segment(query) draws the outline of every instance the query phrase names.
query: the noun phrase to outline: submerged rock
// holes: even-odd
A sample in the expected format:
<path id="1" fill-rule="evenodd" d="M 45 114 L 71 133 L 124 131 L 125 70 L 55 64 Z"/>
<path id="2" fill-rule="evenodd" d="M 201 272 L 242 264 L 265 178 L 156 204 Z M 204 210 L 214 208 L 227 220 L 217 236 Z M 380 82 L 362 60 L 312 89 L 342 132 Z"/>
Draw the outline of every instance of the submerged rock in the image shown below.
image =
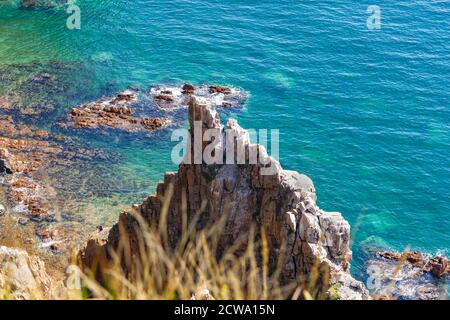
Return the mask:
<path id="1" fill-rule="evenodd" d="M 69 0 L 21 0 L 21 4 L 20 4 L 22 8 L 39 8 L 48 9 L 58 7 L 67 4 Z"/>
<path id="2" fill-rule="evenodd" d="M 202 122 L 202 130 L 215 129 L 224 135 L 224 129 L 233 132 L 244 147 L 247 161 L 251 151 L 256 151 L 260 158 L 267 160 L 262 164 L 204 164 L 181 163 L 178 172 L 165 173 L 164 182 L 158 185 L 156 194 L 149 197 L 137 209 L 142 218 L 151 225 L 157 226 L 162 214 L 163 198 L 171 187 L 173 192 L 166 218 L 170 245 L 175 246 L 181 237 L 183 218 L 183 210 L 190 221 L 197 217 L 196 227 L 200 229 L 219 220 L 223 217 L 227 217 L 217 248 L 219 256 L 233 245 L 238 247 L 238 253 L 245 250 L 252 225 L 256 224 L 256 230 L 265 229 L 268 239 L 270 265 L 273 270 L 278 263 L 281 267 L 281 282 L 290 283 L 307 278 L 319 266 L 321 276 L 330 276 L 321 289 L 326 291 L 333 286 L 333 295 L 341 299 L 369 299 L 368 293 L 362 284 L 351 277 L 349 273 L 349 263 L 352 255 L 349 247 L 350 235 L 350 226 L 340 213 L 329 213 L 322 210 L 316 205 L 316 192 L 311 179 L 294 171 L 283 170 L 278 162 L 268 156 L 265 148 L 250 142 L 248 132 L 241 128 L 235 120 L 230 120 L 225 127 L 221 124 L 218 113 L 206 100 L 192 96 L 189 105 L 189 123 L 193 134 L 195 122 Z M 79 255 L 85 267 L 94 267 L 92 261 L 110 261 L 108 252 L 117 251 L 120 247 L 119 242 L 124 232 L 130 242 L 125 244 L 130 259 L 126 258 L 123 266 L 125 273 L 130 267 L 127 262 L 138 258 L 139 250 L 136 241 L 139 237 L 136 233 L 138 224 L 132 213 L 124 212 L 108 234 L 99 241 L 98 232 Z M 225 148 L 225 144 L 230 142 L 224 137 L 224 143 L 219 144 L 219 148 Z M 271 174 L 262 174 L 267 167 L 272 169 Z M 191 149 L 196 144 L 191 136 Z M 192 89 L 185 86 L 185 91 Z"/>
<path id="3" fill-rule="evenodd" d="M 46 237 L 46 233 L 40 233 L 43 224 L 55 223 L 68 218 L 62 215 L 69 210 L 71 216 L 80 214 L 81 206 L 78 199 L 86 199 L 90 191 L 97 187 L 98 180 L 93 173 L 97 161 L 107 159 L 110 169 L 114 158 L 104 153 L 100 150 L 83 148 L 74 140 L 41 130 L 37 130 L 31 126 L 15 122 L 11 116 L 0 116 L 0 183 L 5 195 L 5 199 L 12 215 L 19 218 L 14 220 L 20 225 L 39 229 L 36 233 L 41 241 L 40 246 L 60 253 L 69 246 L 69 234 L 70 236 L 70 244 L 74 244 L 82 235 L 79 231 L 72 230 L 83 227 L 65 224 L 56 234 L 53 227 L 46 227 L 51 232 L 50 237 Z M 75 179 L 72 170 L 80 173 Z M 8 238 L 14 238 L 14 234 L 7 234 Z M 73 189 L 70 184 L 74 184 Z"/>
<path id="4" fill-rule="evenodd" d="M 35 62 L 24 64 L 0 65 L 0 77 L 2 85 L 0 88 L 0 110 L 3 113 L 20 117 L 29 121 L 31 120 L 36 121 L 40 119 L 44 119 L 48 122 L 48 117 L 57 114 L 58 108 L 65 106 L 72 101 L 78 102 L 88 98 L 90 93 L 96 89 L 96 85 L 93 83 L 95 75 L 83 64 L 56 62 L 40 63 Z"/>

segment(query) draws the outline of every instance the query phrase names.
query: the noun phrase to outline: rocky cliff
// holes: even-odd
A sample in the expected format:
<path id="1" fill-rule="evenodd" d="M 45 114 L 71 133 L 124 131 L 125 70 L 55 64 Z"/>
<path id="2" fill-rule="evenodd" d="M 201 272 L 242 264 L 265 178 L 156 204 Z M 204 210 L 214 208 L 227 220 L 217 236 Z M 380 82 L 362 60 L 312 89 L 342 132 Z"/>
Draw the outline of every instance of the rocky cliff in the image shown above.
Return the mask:
<path id="1" fill-rule="evenodd" d="M 281 283 L 288 283 L 308 278 L 315 267 L 327 274 L 326 290 L 332 287 L 340 299 L 368 299 L 369 295 L 363 285 L 352 278 L 349 273 L 349 265 L 352 255 L 349 247 L 350 235 L 350 226 L 339 212 L 324 212 L 316 204 L 316 191 L 310 178 L 295 171 L 283 170 L 279 163 L 268 155 L 264 147 L 251 142 L 247 131 L 241 128 L 235 120 L 229 120 L 225 126 L 221 123 L 218 113 L 206 100 L 193 96 L 189 102 L 190 146 L 193 155 L 196 143 L 194 133 L 196 124 L 201 123 L 201 134 L 208 129 L 217 129 L 222 136 L 213 153 L 225 155 L 226 145 L 234 142 L 245 151 L 245 164 L 201 164 L 185 161 L 179 167 L 178 172 L 165 173 L 164 181 L 158 185 L 156 194 L 149 197 L 137 208 L 141 216 L 151 225 L 156 225 L 161 219 L 164 198 L 168 193 L 172 195 L 166 219 L 169 242 L 174 246 L 180 240 L 184 216 L 190 221 L 196 220 L 196 228 L 200 229 L 225 217 L 224 227 L 217 247 L 218 255 L 231 246 L 237 246 L 244 249 L 252 226 L 256 226 L 257 233 L 264 229 L 267 236 L 271 269 L 277 265 L 281 266 Z M 101 240 L 97 233 L 80 254 L 82 262 L 89 267 L 94 261 L 109 260 L 108 251 L 125 247 L 119 244 L 120 235 L 127 233 L 130 242 L 124 246 L 131 248 L 131 252 L 138 253 L 135 233 L 137 222 L 131 213 L 124 212 L 105 238 Z M 255 151 L 258 156 L 259 162 L 250 165 L 249 161 Z M 201 147 L 203 152 L 208 145 L 204 142 Z M 105 236 L 108 231 L 101 231 Z"/>
<path id="2" fill-rule="evenodd" d="M 16 300 L 29 299 L 49 299 L 53 298 L 55 286 L 45 269 L 44 263 L 37 257 L 28 255 L 25 251 L 0 246 L 0 299 L 12 299 Z"/>

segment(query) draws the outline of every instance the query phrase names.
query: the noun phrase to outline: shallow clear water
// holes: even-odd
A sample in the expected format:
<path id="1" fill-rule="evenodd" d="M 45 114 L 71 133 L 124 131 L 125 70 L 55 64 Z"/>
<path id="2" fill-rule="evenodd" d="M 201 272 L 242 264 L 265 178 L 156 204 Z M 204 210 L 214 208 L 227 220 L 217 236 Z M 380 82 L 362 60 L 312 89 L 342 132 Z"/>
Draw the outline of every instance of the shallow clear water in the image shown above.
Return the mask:
<path id="1" fill-rule="evenodd" d="M 450 30 L 450 3 L 442 1 L 376 1 L 382 11 L 382 30 L 369 32 L 366 26 L 367 5 L 358 1 L 305 1 L 231 0 L 227 1 L 205 0 L 134 0 L 78 0 L 82 15 L 81 30 L 67 30 L 65 10 L 18 10 L 14 4 L 0 5 L 0 64 L 25 63 L 32 61 L 82 61 L 92 72 L 92 96 L 136 85 L 144 87 L 158 83 L 219 83 L 240 87 L 252 94 L 245 108 L 233 114 L 245 128 L 278 128 L 281 132 L 281 162 L 284 167 L 305 173 L 313 179 L 318 190 L 319 205 L 326 210 L 341 211 L 356 231 L 354 250 L 354 273 L 358 274 L 363 264 L 361 244 L 369 240 L 384 244 L 395 250 L 403 250 L 407 245 L 431 253 L 439 251 L 450 254 Z M 175 169 L 170 160 L 171 141 L 166 131 L 149 138 L 87 135 L 83 138 L 95 145 L 119 153 L 121 161 L 117 174 L 149 184 L 143 193 L 150 192 L 164 171 Z M 69 101 L 62 107 L 61 114 L 71 106 Z M 41 126 L 52 127 L 49 121 L 42 121 Z M 73 78 L 82 76 L 74 71 Z"/>

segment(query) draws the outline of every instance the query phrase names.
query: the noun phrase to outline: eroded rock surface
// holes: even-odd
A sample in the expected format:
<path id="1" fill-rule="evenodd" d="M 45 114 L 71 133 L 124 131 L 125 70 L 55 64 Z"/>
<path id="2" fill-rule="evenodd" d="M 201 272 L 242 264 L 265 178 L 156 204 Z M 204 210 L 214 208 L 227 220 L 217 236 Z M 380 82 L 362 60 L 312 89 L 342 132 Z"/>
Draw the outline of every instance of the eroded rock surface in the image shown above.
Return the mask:
<path id="1" fill-rule="evenodd" d="M 30 256 L 24 251 L 16 249 L 0 246 L 0 299 L 4 298 L 17 300 L 30 299 L 49 299 L 53 298 L 53 291 L 55 285 L 47 273 L 45 267 L 44 262 L 34 256 Z"/>
<path id="2" fill-rule="evenodd" d="M 201 85 L 197 86 L 187 83 L 180 87 L 159 85 L 150 87 L 149 92 L 154 102 L 161 108 L 167 110 L 175 110 L 181 108 L 187 108 L 191 97 L 193 95 L 204 98 L 214 107 L 220 108 L 241 107 L 247 99 L 247 93 L 239 89 L 230 87 L 215 85 Z"/>
<path id="3" fill-rule="evenodd" d="M 161 216 L 162 199 L 172 185 L 173 195 L 170 204 L 167 219 L 169 241 L 173 246 L 180 240 L 182 227 L 183 197 L 185 194 L 187 216 L 190 221 L 200 212 L 197 223 L 197 228 L 201 228 L 226 216 L 226 222 L 218 246 L 218 255 L 233 244 L 244 250 L 251 226 L 256 225 L 258 230 L 264 228 L 267 234 L 272 268 L 281 259 L 281 278 L 285 284 L 309 275 L 315 267 L 319 266 L 321 270 L 327 270 L 330 276 L 329 283 L 335 290 L 335 296 L 341 299 L 369 299 L 368 293 L 362 284 L 351 277 L 348 271 L 352 255 L 349 248 L 350 234 L 350 226 L 340 213 L 332 213 L 321 210 L 316 203 L 316 192 L 312 181 L 306 176 L 294 171 L 283 170 L 278 162 L 269 157 L 264 147 L 251 143 L 247 132 L 239 126 L 235 120 L 230 120 L 223 126 L 215 109 L 204 99 L 192 96 L 189 105 L 189 121 L 192 135 L 195 122 L 200 122 L 202 132 L 208 129 L 218 129 L 222 135 L 225 129 L 236 134 L 237 138 L 245 148 L 246 161 L 255 150 L 261 161 L 257 164 L 246 164 L 214 165 L 182 163 L 177 172 L 166 173 L 164 181 L 158 185 L 156 194 L 149 197 L 137 208 L 143 218 L 151 224 L 157 224 Z M 110 230 L 107 239 L 91 241 L 80 255 L 85 265 L 89 267 L 93 255 L 99 255 L 96 260 L 103 259 L 108 260 L 107 252 L 118 249 L 121 231 L 127 233 L 132 254 L 138 254 L 135 231 L 138 224 L 132 214 L 125 212 L 120 215 L 119 223 Z M 229 142 L 225 136 L 218 148 L 224 148 Z M 272 168 L 270 176 L 261 173 L 268 168 Z M 191 136 L 191 148 L 196 144 Z M 98 239 L 98 231 L 94 238 Z"/>
<path id="4" fill-rule="evenodd" d="M 40 169 L 54 157 L 58 156 L 62 151 L 61 147 L 47 140 L 48 136 L 47 132 L 38 130 L 34 130 L 23 124 L 15 125 L 11 116 L 0 116 L 0 171 L 3 175 L 3 184 L 8 185 L 9 189 L 8 193 L 10 202 L 23 207 L 24 211 L 29 212 L 30 218 L 41 219 L 47 217 L 51 209 L 51 201 L 49 198 L 54 192 L 50 186 L 43 185 L 39 182 L 32 178 L 32 174 Z"/>
<path id="5" fill-rule="evenodd" d="M 434 257 L 415 251 L 400 253 L 385 251 L 378 251 L 367 263 L 369 289 L 370 289 L 375 297 L 385 299 L 416 300 L 429 300 L 448 299 L 449 295 L 447 291 L 450 284 L 450 279 L 449 275 L 450 267 L 448 259 L 439 255 Z"/>
<path id="6" fill-rule="evenodd" d="M 95 129 L 101 127 L 105 127 L 122 130 L 127 132 L 148 131 L 154 131 L 162 128 L 171 122 L 169 119 L 161 118 L 136 117 L 132 116 L 135 110 L 131 107 L 133 103 L 137 101 L 137 93 L 130 91 L 125 91 L 112 98 L 103 98 L 97 101 L 79 106 L 80 107 L 73 108 L 69 116 L 70 120 L 66 123 L 62 123 L 63 126 L 72 126 L 78 128 L 84 128 Z"/>
<path id="7" fill-rule="evenodd" d="M 408 252 L 404 253 L 398 253 L 386 251 L 378 252 L 379 257 L 399 263 L 410 265 L 415 268 L 419 268 L 424 272 L 430 273 L 436 277 L 441 278 L 445 277 L 450 274 L 450 261 L 446 258 L 440 255 L 431 258 L 417 251 Z"/>
<path id="8" fill-rule="evenodd" d="M 73 232 L 67 228 L 59 229 L 49 225 L 63 220 L 63 207 L 71 200 L 67 197 L 63 199 L 59 191 L 67 189 L 61 176 L 54 179 L 48 177 L 51 171 L 59 168 L 67 174 L 69 169 L 87 162 L 93 162 L 99 159 L 111 159 L 99 150 L 91 149 L 85 149 L 70 139 L 57 135 L 51 134 L 46 131 L 36 129 L 28 125 L 15 123 L 11 116 L 0 115 L 0 186 L 6 197 L 4 216 L 7 212 L 16 217 L 17 227 L 35 226 L 35 233 L 39 240 L 41 248 L 48 248 L 55 252 L 60 252 L 63 247 L 68 244 L 67 239 L 67 233 Z M 77 180 L 79 189 L 81 180 Z M 84 166 L 85 170 L 91 168 Z"/>

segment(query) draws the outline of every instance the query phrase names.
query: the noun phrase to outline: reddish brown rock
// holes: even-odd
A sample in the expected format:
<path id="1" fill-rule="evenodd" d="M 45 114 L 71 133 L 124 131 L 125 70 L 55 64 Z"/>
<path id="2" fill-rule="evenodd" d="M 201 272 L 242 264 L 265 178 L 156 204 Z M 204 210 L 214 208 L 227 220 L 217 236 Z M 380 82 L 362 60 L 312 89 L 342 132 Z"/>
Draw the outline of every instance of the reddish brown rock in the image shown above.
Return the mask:
<path id="1" fill-rule="evenodd" d="M 377 252 L 368 259 L 366 264 L 367 272 L 367 280 L 371 285 L 370 289 L 372 294 L 376 297 L 386 297 L 393 300 L 433 300 L 446 299 L 447 295 L 445 291 L 445 287 L 448 282 L 448 260 L 442 256 L 438 256 L 433 258 L 417 251 L 399 253 L 386 251 Z"/>
<path id="2" fill-rule="evenodd" d="M 135 94 L 134 93 L 129 91 L 124 91 L 126 92 L 119 93 L 112 101 L 113 104 L 123 102 L 132 103 L 136 98 Z"/>
<path id="3" fill-rule="evenodd" d="M 11 107 L 11 102 L 5 97 L 0 97 L 0 109 L 10 109 Z"/>
<path id="4" fill-rule="evenodd" d="M 441 278 L 449 274 L 450 274 L 450 261 L 444 257 L 442 256 L 436 256 L 428 261 L 423 269 L 423 270 L 427 272 L 431 272 L 435 277 Z"/>
<path id="5" fill-rule="evenodd" d="M 424 272 L 430 273 L 439 278 L 443 277 L 450 273 L 450 264 L 449 260 L 442 256 L 438 256 L 430 258 L 417 251 L 408 252 L 402 253 L 398 253 L 386 251 L 378 252 L 377 255 L 385 259 L 395 261 L 395 262 L 407 264 Z"/>
<path id="6" fill-rule="evenodd" d="M 211 85 L 213 86 L 209 86 L 209 92 L 212 93 L 232 94 L 232 90 L 230 88 L 222 86 L 216 85 Z"/>
<path id="7" fill-rule="evenodd" d="M 140 121 L 140 122 L 146 129 L 151 130 L 157 130 L 157 129 L 162 127 L 165 125 L 165 121 L 159 118 L 142 118 Z"/>
<path id="8" fill-rule="evenodd" d="M 157 100 L 162 100 L 168 102 L 174 102 L 174 98 L 170 97 L 172 96 L 166 95 L 160 94 L 162 95 L 158 95 L 154 96 L 154 99 Z M 167 92 L 166 90 L 165 92 Z"/>
<path id="9" fill-rule="evenodd" d="M 91 103 L 86 104 L 72 109 L 68 123 L 63 123 L 62 126 L 71 126 L 79 128 L 85 128 L 94 129 L 102 127 L 105 128 L 112 128 L 129 132 L 146 131 L 154 131 L 162 128 L 170 122 L 168 119 L 156 118 L 142 118 L 130 116 L 135 111 L 130 107 L 137 99 L 136 94 L 130 91 L 126 91 L 118 94 L 115 98 L 109 99 L 104 99 Z"/>
<path id="10" fill-rule="evenodd" d="M 0 133 L 0 160 L 3 165 L 3 172 L 7 173 L 6 180 L 9 184 L 8 192 L 9 200 L 15 205 L 24 204 L 29 213 L 32 218 L 39 219 L 46 217 L 51 207 L 48 197 L 52 192 L 51 187 L 42 185 L 33 179 L 32 174 L 38 171 L 53 158 L 57 157 L 62 152 L 62 148 L 55 143 L 46 140 L 49 136 L 46 131 L 36 130 L 24 125 L 15 125 L 11 117 L 0 117 L 0 128 L 5 129 Z"/>
<path id="11" fill-rule="evenodd" d="M 50 135 L 47 131 L 35 129 L 23 124 L 15 124 L 11 116 L 0 116 L 0 172 L 3 176 L 2 183 L 5 187 L 7 199 L 10 203 L 10 207 L 17 209 L 19 213 L 27 215 L 34 220 L 40 221 L 51 217 L 56 210 L 55 205 L 58 201 L 56 192 L 49 180 L 41 178 L 47 176 L 49 166 L 56 164 L 67 166 L 78 157 L 83 157 L 88 160 L 97 156 L 96 150 L 86 150 L 77 146 L 76 153 L 66 152 L 64 148 L 71 145 L 69 141 L 60 136 Z M 147 125 L 157 127 L 158 123 L 152 124 L 151 120 Z"/>
<path id="12" fill-rule="evenodd" d="M 237 254 L 245 251 L 251 227 L 255 225 L 258 232 L 262 229 L 266 230 L 271 270 L 278 264 L 281 268 L 281 281 L 285 284 L 308 278 L 318 264 L 322 273 L 327 271 L 329 282 L 323 285 L 323 290 L 328 290 L 328 285 L 336 285 L 339 295 L 343 299 L 369 299 L 368 294 L 363 285 L 348 274 L 349 261 L 352 255 L 349 247 L 350 237 L 350 227 L 340 213 L 330 213 L 322 210 L 317 206 L 315 188 L 310 178 L 293 171 L 283 170 L 278 162 L 269 157 L 264 147 L 250 143 L 249 133 L 240 127 L 236 121 L 230 120 L 226 126 L 222 125 L 218 113 L 205 100 L 193 96 L 189 105 L 189 122 L 192 134 L 195 123 L 202 123 L 201 130 L 213 129 L 224 135 L 225 128 L 242 142 L 247 156 L 254 151 L 262 158 L 268 161 L 264 164 L 244 164 L 214 165 L 182 163 L 177 172 L 166 173 L 163 182 L 158 185 L 156 194 L 147 198 L 142 205 L 137 207 L 137 213 L 152 226 L 157 226 L 162 215 L 163 199 L 171 189 L 173 193 L 166 218 L 169 242 L 174 247 L 181 238 L 183 219 L 183 209 L 190 222 L 196 217 L 196 226 L 199 230 L 210 224 L 216 223 L 223 217 L 227 217 L 217 244 L 217 252 L 219 256 L 232 246 L 237 248 Z M 123 267 L 126 274 L 132 267 L 131 263 L 139 258 L 138 238 L 138 224 L 133 213 L 124 212 L 108 234 L 108 238 L 99 241 L 96 235 L 80 253 L 84 266 L 92 268 L 92 262 L 100 260 L 109 261 L 107 253 L 127 247 L 126 252 L 118 252 L 119 256 L 125 255 Z M 127 242 L 119 245 L 119 240 L 125 238 Z M 194 146 L 193 139 L 190 145 Z"/>
<path id="13" fill-rule="evenodd" d="M 186 84 L 183 85 L 182 90 L 183 94 L 187 94 L 189 95 L 194 94 L 195 90 L 195 87 L 191 84 L 186 83 Z"/>
<path id="14" fill-rule="evenodd" d="M 386 251 L 384 252 L 378 252 L 378 255 L 383 258 L 390 260 L 399 261 L 404 261 L 409 264 L 415 267 L 424 267 L 425 263 L 426 263 L 425 258 L 420 252 L 416 251 L 402 253 L 398 253 Z"/>
<path id="15" fill-rule="evenodd" d="M 187 108 L 190 98 L 194 95 L 205 99 L 214 107 L 221 108 L 242 107 L 247 99 L 247 94 L 243 91 L 236 88 L 217 86 L 202 85 L 196 86 L 186 83 L 182 87 L 170 86 L 152 86 L 149 91 L 150 95 L 157 106 L 162 109 L 170 111 L 183 108 Z"/>
<path id="16" fill-rule="evenodd" d="M 34 138 L 35 137 L 42 138 L 48 138 L 49 136 L 48 132 L 44 130 L 39 130 L 33 133 Z"/>

